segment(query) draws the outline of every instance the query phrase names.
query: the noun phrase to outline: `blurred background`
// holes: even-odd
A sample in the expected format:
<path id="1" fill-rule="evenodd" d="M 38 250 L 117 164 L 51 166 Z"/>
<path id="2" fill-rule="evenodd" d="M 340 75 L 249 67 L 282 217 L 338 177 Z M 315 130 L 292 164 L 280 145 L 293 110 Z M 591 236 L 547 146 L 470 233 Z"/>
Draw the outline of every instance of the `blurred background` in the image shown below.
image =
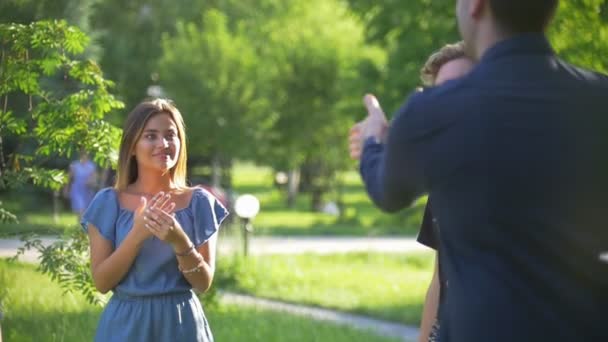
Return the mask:
<path id="1" fill-rule="evenodd" d="M 77 224 L 77 215 L 70 210 L 68 168 L 84 149 L 97 167 L 89 186 L 95 191 L 111 184 L 123 120 L 131 108 L 147 97 L 171 98 L 183 114 L 187 125 L 190 183 L 207 187 L 231 209 L 231 218 L 223 227 L 214 290 L 202 296 L 217 341 L 390 341 L 408 339 L 400 328 L 417 327 L 434 260 L 431 252 L 414 244 L 426 198 L 422 196 L 409 208 L 392 215 L 382 213 L 369 201 L 358 175 L 356 163 L 348 159 L 347 136 L 350 126 L 365 116 L 361 98 L 367 91 L 376 94 L 389 117 L 419 84 L 419 69 L 432 51 L 458 40 L 453 1 L 433 0 L 396 1 L 346 0 L 1 0 L 0 5 L 0 233 L 0 256 L 11 256 L 23 243 L 34 256 L 15 263 L 0 259 L 0 322 L 5 341 L 91 341 L 103 300 L 90 286 L 86 238 Z M 558 54 L 568 61 L 607 73 L 608 67 L 608 4 L 606 0 L 562 0 L 549 36 Z M 362 316 L 396 324 L 392 332 L 368 330 L 364 323 L 337 323 L 258 303 L 259 298 Z M 249 220 L 240 218 L 233 210 L 237 197 L 249 193 L 259 200 L 259 213 Z"/>

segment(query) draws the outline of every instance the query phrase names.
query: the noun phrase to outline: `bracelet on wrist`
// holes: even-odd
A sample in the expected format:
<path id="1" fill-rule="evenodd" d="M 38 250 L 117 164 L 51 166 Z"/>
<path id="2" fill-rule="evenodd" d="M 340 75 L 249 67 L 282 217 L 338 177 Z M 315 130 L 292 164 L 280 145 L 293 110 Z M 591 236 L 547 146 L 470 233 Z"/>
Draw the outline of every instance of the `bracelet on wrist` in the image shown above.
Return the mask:
<path id="1" fill-rule="evenodd" d="M 184 252 L 178 253 L 180 252 L 175 252 L 175 255 L 179 257 L 185 257 L 190 255 L 194 252 L 195 248 L 195 247 L 193 243 L 191 243 L 189 248 Z"/>
<path id="2" fill-rule="evenodd" d="M 184 274 L 187 274 L 196 273 L 200 272 L 203 267 L 205 261 L 203 260 L 205 259 L 201 259 L 199 263 L 194 267 L 190 269 L 184 269 L 180 266 L 182 265 L 178 265 L 178 269 Z"/>

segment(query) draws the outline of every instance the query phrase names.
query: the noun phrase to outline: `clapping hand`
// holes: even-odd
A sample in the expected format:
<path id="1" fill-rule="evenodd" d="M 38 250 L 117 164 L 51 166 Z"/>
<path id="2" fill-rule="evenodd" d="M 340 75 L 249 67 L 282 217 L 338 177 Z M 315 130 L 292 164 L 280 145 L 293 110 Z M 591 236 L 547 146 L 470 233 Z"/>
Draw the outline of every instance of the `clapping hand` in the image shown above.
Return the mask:
<path id="1" fill-rule="evenodd" d="M 171 196 L 163 192 L 159 192 L 148 202 L 145 197 L 141 197 L 139 206 L 134 211 L 134 223 L 133 228 L 139 235 L 142 241 L 154 235 L 154 231 L 148 228 L 150 225 L 148 216 L 150 212 L 163 211 L 161 212 L 171 213 L 175 207 L 175 203 L 171 202 L 170 201 Z"/>

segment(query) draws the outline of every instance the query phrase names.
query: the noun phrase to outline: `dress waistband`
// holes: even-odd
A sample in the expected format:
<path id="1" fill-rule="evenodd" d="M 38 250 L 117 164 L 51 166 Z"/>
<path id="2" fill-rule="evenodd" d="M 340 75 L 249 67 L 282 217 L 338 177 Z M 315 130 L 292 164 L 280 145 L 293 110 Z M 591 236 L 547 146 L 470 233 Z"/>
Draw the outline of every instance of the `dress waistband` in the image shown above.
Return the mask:
<path id="1" fill-rule="evenodd" d="M 194 292 L 191 289 L 186 291 L 172 292 L 168 293 L 150 294 L 139 294 L 135 295 L 118 292 L 114 292 L 111 299 L 128 300 L 140 300 L 159 299 L 163 298 L 180 299 L 187 299 L 191 298 L 195 296 Z"/>

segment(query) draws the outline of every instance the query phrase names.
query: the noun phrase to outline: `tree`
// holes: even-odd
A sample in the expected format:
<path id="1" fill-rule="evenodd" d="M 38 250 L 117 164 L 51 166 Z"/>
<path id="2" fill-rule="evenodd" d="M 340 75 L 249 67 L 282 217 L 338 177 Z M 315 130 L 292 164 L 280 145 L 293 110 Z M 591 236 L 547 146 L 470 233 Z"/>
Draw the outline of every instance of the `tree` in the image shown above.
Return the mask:
<path id="1" fill-rule="evenodd" d="M 306 1 L 292 4 L 288 12 L 267 23 L 266 47 L 261 50 L 262 59 L 269 62 L 265 69 L 271 78 L 272 95 L 268 98 L 279 117 L 270 133 L 258 148 L 258 160 L 277 169 L 290 170 L 293 176 L 303 165 L 310 176 L 313 209 L 317 209 L 321 201 L 321 196 L 332 188 L 336 172 L 350 166 L 346 152 L 347 130 L 351 123 L 362 116 L 361 99 L 370 82 L 365 76 L 373 75 L 383 61 L 383 51 L 365 44 L 362 25 L 341 1 Z M 293 201 L 293 195 L 288 197 L 288 202 Z"/>
<path id="2" fill-rule="evenodd" d="M 219 159 L 246 158 L 251 156 L 255 147 L 274 120 L 273 116 L 268 114 L 268 102 L 262 91 L 267 83 L 257 55 L 247 37 L 237 30 L 233 32 L 228 28 L 227 16 L 217 10 L 209 10 L 204 14 L 199 24 L 178 22 L 175 35 L 164 34 L 162 41 L 162 56 L 159 64 L 160 76 L 160 83 L 182 111 L 188 127 L 190 156 L 202 158 L 208 156 L 218 164 Z"/>
<path id="3" fill-rule="evenodd" d="M 367 41 L 376 43 L 387 49 L 389 55 L 383 79 L 377 84 L 375 90 L 388 112 L 393 112 L 419 83 L 419 70 L 429 54 L 445 44 L 459 40 L 456 17 L 454 13 L 454 3 L 449 1 L 423 0 L 408 1 L 390 0 L 380 2 L 371 0 L 349 0 L 349 4 L 365 23 Z M 549 30 L 549 37 L 559 55 L 567 60 L 576 64 L 608 73 L 608 59 L 601 57 L 608 54 L 608 0 L 570 0 L 561 2 L 556 17 Z"/>
<path id="4" fill-rule="evenodd" d="M 45 20 L 62 19 L 66 20 L 69 24 L 77 26 L 90 36 L 88 21 L 91 5 L 95 0 L 9 0 L 0 2 L 0 23 L 14 23 L 27 24 L 39 20 Z M 44 81 L 46 88 L 58 91 L 70 91 L 71 83 L 65 81 L 61 75 L 57 75 L 54 77 L 45 77 Z M 13 153 L 14 148 L 35 148 L 29 141 L 22 139 L 18 141 L 15 137 L 7 137 L 3 142 L 5 154 Z M 12 94 L 8 103 L 7 110 L 25 108 L 29 105 L 29 98 L 23 94 Z M 85 58 L 93 58 L 99 51 L 98 47 L 93 44 L 88 44 L 82 54 Z M 62 159 L 54 159 L 48 165 L 52 164 L 53 167 L 62 168 L 67 167 L 68 160 Z M 14 110 L 13 113 L 19 120 L 26 120 L 29 113 L 26 111 Z"/>
<path id="5" fill-rule="evenodd" d="M 100 64 L 109 77 L 117 82 L 117 92 L 128 108 L 132 108 L 147 96 L 147 89 L 154 82 L 155 72 L 154 67 L 160 55 L 160 36 L 164 32 L 173 28 L 176 18 L 176 11 L 184 1 L 172 2 L 161 0 L 139 0 L 126 2 L 121 0 L 107 0 L 95 2 L 91 19 L 91 26 L 99 35 L 98 40 L 103 50 L 101 55 Z M 113 119 L 117 122 L 123 121 L 121 116 Z"/>
<path id="6" fill-rule="evenodd" d="M 104 116 L 112 110 L 123 106 L 109 91 L 113 84 L 103 78 L 99 66 L 91 60 L 82 60 L 75 57 L 83 52 L 88 42 L 88 37 L 81 31 L 63 21 L 42 21 L 29 24 L 0 24 L 0 150 L 0 189 L 18 189 L 28 183 L 51 189 L 59 189 L 66 181 L 64 171 L 47 166 L 53 159 L 70 156 L 81 147 L 92 154 L 99 165 L 112 164 L 120 137 L 120 130 L 104 121 Z M 40 241 L 27 239 L 26 248 L 38 248 L 44 256 L 39 267 L 67 289 L 79 289 L 93 302 L 99 299 L 90 279 L 85 235 L 78 231 L 71 240 L 60 242 L 48 248 L 41 246 Z M 8 138 L 29 142 L 5 156 L 3 141 Z M 9 106 L 11 99 L 22 95 L 28 98 L 25 108 Z M 16 216 L 0 206 L 0 219 L 16 221 Z M 57 89 L 51 80 L 59 75 L 66 86 Z"/>
<path id="7" fill-rule="evenodd" d="M 182 0 L 178 1 L 158 0 L 134 0 L 126 2 L 122 0 L 105 0 L 94 3 L 91 19 L 91 26 L 99 36 L 98 41 L 101 45 L 103 50 L 101 57 L 100 64 L 111 79 L 116 80 L 118 93 L 128 108 L 132 108 L 144 98 L 148 96 L 147 91 L 148 87 L 158 83 L 158 63 L 162 55 L 161 38 L 164 33 L 175 34 L 177 22 L 192 22 L 199 21 L 203 12 L 210 9 L 229 9 L 230 18 L 238 18 L 242 13 L 251 12 L 250 7 L 257 4 L 245 5 L 243 1 L 233 0 Z"/>
<path id="8" fill-rule="evenodd" d="M 604 56 L 608 55 L 608 0 L 572 0 L 570 1 L 561 1 L 554 23 L 551 25 L 549 34 L 554 47 L 558 54 L 572 63 L 603 72 L 608 74 L 608 60 Z"/>
<path id="9" fill-rule="evenodd" d="M 90 12 L 91 6 L 95 0 L 5 0 L 0 3 L 0 23 L 16 23 L 27 24 L 34 21 L 54 19 L 61 20 L 66 20 L 69 24 L 77 26 L 86 32 L 88 28 L 88 19 Z"/>
<path id="10" fill-rule="evenodd" d="M 163 51 L 161 44 L 163 34 L 172 37 L 176 35 L 177 23 L 181 22 L 184 28 L 192 23 L 198 27 L 202 27 L 201 18 L 202 14 L 210 10 L 220 11 L 225 17 L 225 30 L 231 36 L 244 31 L 253 32 L 270 17 L 288 7 L 291 0 L 257 0 L 252 2 L 236 0 L 186 0 L 175 2 L 164 0 L 137 0 L 126 3 L 121 0 L 104 0 L 95 4 L 92 19 L 92 26 L 99 35 L 103 51 L 101 65 L 111 78 L 117 80 L 117 88 L 120 95 L 130 108 L 147 96 L 149 87 L 161 83 L 166 86 L 170 80 L 159 79 L 160 67 L 166 64 L 160 62 Z M 203 156 L 196 152 L 191 156 L 189 166 L 195 164 L 216 166 L 211 174 L 218 176 L 222 174 L 229 175 L 230 156 L 219 156 L 221 171 L 218 170 L 218 157 L 209 155 Z M 183 84 L 171 90 L 170 96 L 180 94 L 174 90 L 185 88 Z M 178 104 L 182 103 L 185 96 L 181 96 Z M 257 44 L 263 44 L 263 40 L 259 40 Z M 222 184 L 229 186 L 229 177 L 228 182 Z M 161 92 L 160 96 L 168 96 Z M 243 28 L 246 22 L 247 28 Z"/>
<path id="11" fill-rule="evenodd" d="M 392 113 L 403 103 L 407 96 L 420 84 L 419 71 L 423 64 L 431 53 L 447 43 L 453 43 L 460 40 L 456 24 L 455 6 L 453 1 L 422 0 L 407 1 L 393 0 L 381 1 L 365 0 L 348 0 L 350 5 L 354 12 L 358 14 L 365 25 L 366 42 L 377 44 L 386 49 L 388 55 L 387 62 L 383 69 L 384 73 L 377 83 L 373 85 L 373 92 L 377 94 L 387 113 Z"/>

